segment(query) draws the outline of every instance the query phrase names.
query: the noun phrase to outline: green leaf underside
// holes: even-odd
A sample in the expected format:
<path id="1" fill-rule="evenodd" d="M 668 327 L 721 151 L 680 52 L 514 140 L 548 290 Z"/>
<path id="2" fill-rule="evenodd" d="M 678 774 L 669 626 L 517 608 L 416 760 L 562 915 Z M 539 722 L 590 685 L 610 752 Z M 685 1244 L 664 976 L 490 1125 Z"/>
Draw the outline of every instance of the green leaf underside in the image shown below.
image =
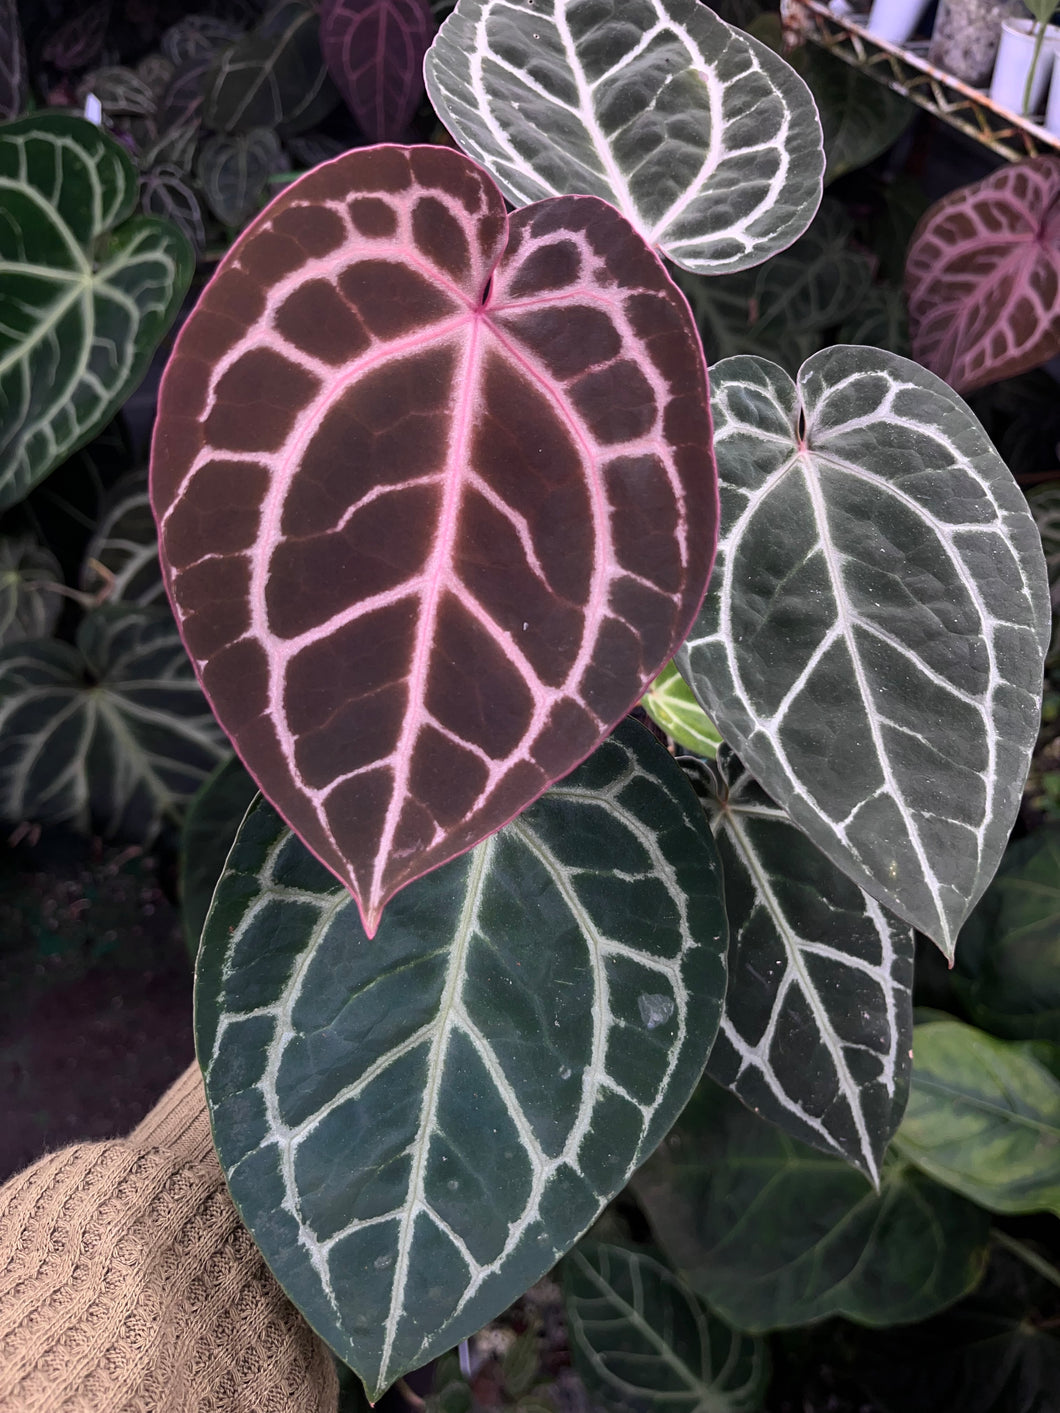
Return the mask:
<path id="1" fill-rule="evenodd" d="M 166 221 L 131 215 L 137 200 L 137 177 L 131 161 L 119 145 L 82 118 L 45 112 L 0 127 L 0 201 L 5 211 L 0 246 L 0 508 L 19 500 L 49 471 L 92 437 L 135 388 L 187 289 L 193 269 L 193 255 L 183 235 Z"/>
<path id="2" fill-rule="evenodd" d="M 686 1410 L 690 1413 L 742 1413 L 759 1408 L 768 1378 L 768 1352 L 765 1343 L 733 1331 L 704 1308 L 694 1293 L 658 1260 L 640 1251 L 586 1240 L 563 1263 L 564 1298 L 571 1349 L 578 1372 L 599 1405 L 613 1413 L 650 1408 Z"/>
<path id="3" fill-rule="evenodd" d="M 706 822 L 678 767 L 644 729 L 628 721 L 583 765 L 495 836 L 400 892 L 370 944 L 363 936 L 352 899 L 263 803 L 252 809 L 240 831 L 206 925 L 198 960 L 196 1027 L 218 1149 L 234 1200 L 276 1275 L 311 1323 L 362 1377 L 370 1395 L 482 1326 L 551 1267 L 662 1137 L 688 1098 L 714 1039 L 723 995 L 726 933 L 719 868 Z"/>
<path id="4" fill-rule="evenodd" d="M 712 369 L 715 440 L 721 486 L 722 528 L 714 576 L 698 622 L 675 660 L 706 712 L 771 796 L 846 874 L 952 955 L 956 932 L 995 871 L 1015 816 L 1037 729 L 1049 612 L 1040 542 L 1022 494 L 966 406 L 944 383 L 908 360 L 874 349 L 838 345 L 815 355 L 802 367 L 797 385 L 777 366 L 754 358 L 729 359 Z"/>
<path id="5" fill-rule="evenodd" d="M 204 700 L 168 609 L 132 609 L 116 605 L 87 613 L 79 628 L 76 648 L 55 640 L 35 640 L 0 651 L 0 817 L 9 822 L 64 823 L 84 833 L 91 829 L 149 844 L 165 821 L 176 822 L 186 801 L 225 754 L 226 743 Z"/>
<path id="6" fill-rule="evenodd" d="M 701 756 L 714 757 L 721 740 L 720 735 L 698 705 L 692 693 L 674 665 L 670 663 L 655 680 L 641 701 L 642 706 L 650 718 L 680 746 Z"/>
<path id="7" fill-rule="evenodd" d="M 485 167 L 517 208 L 555 194 L 593 194 L 615 205 L 645 238 L 679 266 L 702 273 L 719 273 L 757 265 L 788 245 L 808 226 L 820 199 L 823 158 L 819 121 L 809 92 L 791 68 L 765 46 L 732 28 L 696 0 L 610 0 L 598 5 L 579 5 L 570 0 L 461 0 L 428 51 L 424 74 L 435 111 L 466 153 Z"/>
<path id="8" fill-rule="evenodd" d="M 812 1150 L 758 1117 L 725 1091 L 705 1080 L 667 1139 L 634 1179 L 634 1187 L 668 1260 L 712 1308 L 738 1329 L 761 1331 L 810 1323 L 836 1314 L 872 1326 L 920 1321 L 948 1306 L 976 1285 L 985 1264 L 990 1219 L 977 1207 L 891 1158 L 884 1164 L 880 1193 L 842 1160 Z"/>
<path id="9" fill-rule="evenodd" d="M 961 931 L 953 980 L 970 1017 L 993 1034 L 1012 1039 L 1040 1038 L 1060 1044 L 1060 828 L 1044 828 L 1010 846 L 991 885 Z"/>
<path id="10" fill-rule="evenodd" d="M 1060 1081 L 1025 1048 L 993 1038 L 957 1021 L 938 1021 L 917 1027 L 914 1040 L 914 1069 L 908 1111 L 895 1141 L 898 1152 L 929 1175 L 990 1210 L 1005 1213 L 1048 1210 L 1060 1216 Z"/>
<path id="11" fill-rule="evenodd" d="M 908 1090 L 912 1022 L 913 932 L 839 871 L 766 795 L 725 746 L 713 768 L 686 762 L 708 811 L 722 863 L 730 930 L 729 981 L 721 1027 L 707 1067 L 714 1080 L 737 1093 L 747 1105 L 804 1142 L 846 1158 L 876 1182 L 885 1149 L 900 1121 Z"/>

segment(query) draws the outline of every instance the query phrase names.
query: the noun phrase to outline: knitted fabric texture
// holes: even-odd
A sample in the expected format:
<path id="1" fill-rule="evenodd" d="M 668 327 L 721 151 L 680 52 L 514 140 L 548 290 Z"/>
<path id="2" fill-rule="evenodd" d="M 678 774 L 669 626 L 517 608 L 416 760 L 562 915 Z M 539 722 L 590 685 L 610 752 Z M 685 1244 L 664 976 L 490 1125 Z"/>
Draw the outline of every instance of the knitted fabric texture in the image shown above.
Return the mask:
<path id="1" fill-rule="evenodd" d="M 230 1200 L 211 1142 L 201 1078 L 194 1064 L 127 1140 L 77 1145 L 44 1158 L 0 1188 L 0 1413 L 335 1413 L 339 1392 L 333 1359 L 274 1281 Z"/>

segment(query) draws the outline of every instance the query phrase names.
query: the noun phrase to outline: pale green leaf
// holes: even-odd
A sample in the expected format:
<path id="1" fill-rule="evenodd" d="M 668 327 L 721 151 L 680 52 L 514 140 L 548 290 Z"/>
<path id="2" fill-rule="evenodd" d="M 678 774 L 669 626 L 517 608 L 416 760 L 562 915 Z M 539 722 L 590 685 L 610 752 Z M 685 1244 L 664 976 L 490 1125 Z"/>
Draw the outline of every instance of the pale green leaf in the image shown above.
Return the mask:
<path id="1" fill-rule="evenodd" d="M 672 662 L 656 678 L 641 701 L 641 705 L 650 718 L 680 746 L 706 757 L 714 757 L 721 741 L 721 737 L 700 707 Z"/>

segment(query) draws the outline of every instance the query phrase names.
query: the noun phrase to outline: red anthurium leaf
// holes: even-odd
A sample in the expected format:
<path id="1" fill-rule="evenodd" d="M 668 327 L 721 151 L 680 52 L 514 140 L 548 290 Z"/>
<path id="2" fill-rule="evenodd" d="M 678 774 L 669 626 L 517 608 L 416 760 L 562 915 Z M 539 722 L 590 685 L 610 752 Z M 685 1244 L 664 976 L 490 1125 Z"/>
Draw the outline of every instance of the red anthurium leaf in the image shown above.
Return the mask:
<path id="1" fill-rule="evenodd" d="M 687 306 L 655 255 L 620 214 L 596 197 L 563 197 L 528 206 L 508 219 L 498 187 L 464 155 L 440 147 L 355 149 L 306 175 L 275 200 L 234 245 L 182 332 L 162 383 L 151 486 L 168 586 L 187 646 L 219 719 L 267 797 L 358 900 L 369 934 L 396 890 L 491 834 L 593 750 L 683 641 L 705 590 L 716 539 L 717 497 L 704 360 Z"/>
<path id="2" fill-rule="evenodd" d="M 1041 364 L 1060 351 L 1060 158 L 1046 155 L 1008 166 L 983 180 L 953 192 L 928 210 L 917 227 L 907 256 L 906 282 L 914 357 L 962 394 Z"/>
<path id="3" fill-rule="evenodd" d="M 328 71 L 363 131 L 373 142 L 390 141 L 402 138 L 424 94 L 423 60 L 436 29 L 429 0 L 324 0 L 321 10 L 320 43 Z"/>

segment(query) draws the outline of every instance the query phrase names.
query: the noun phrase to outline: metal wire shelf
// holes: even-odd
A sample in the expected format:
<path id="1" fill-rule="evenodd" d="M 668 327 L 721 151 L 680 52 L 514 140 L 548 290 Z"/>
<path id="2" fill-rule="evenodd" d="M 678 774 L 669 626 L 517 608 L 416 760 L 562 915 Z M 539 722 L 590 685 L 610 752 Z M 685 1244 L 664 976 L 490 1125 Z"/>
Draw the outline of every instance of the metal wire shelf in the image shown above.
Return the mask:
<path id="1" fill-rule="evenodd" d="M 926 61 L 927 42 L 901 48 L 867 34 L 861 26 L 866 15 L 838 16 L 819 0 L 783 0 L 781 9 L 784 31 L 789 43 L 813 42 L 1012 162 L 1043 154 L 1060 154 L 1060 138 L 1035 123 L 998 107 L 985 91 L 976 89 Z"/>

